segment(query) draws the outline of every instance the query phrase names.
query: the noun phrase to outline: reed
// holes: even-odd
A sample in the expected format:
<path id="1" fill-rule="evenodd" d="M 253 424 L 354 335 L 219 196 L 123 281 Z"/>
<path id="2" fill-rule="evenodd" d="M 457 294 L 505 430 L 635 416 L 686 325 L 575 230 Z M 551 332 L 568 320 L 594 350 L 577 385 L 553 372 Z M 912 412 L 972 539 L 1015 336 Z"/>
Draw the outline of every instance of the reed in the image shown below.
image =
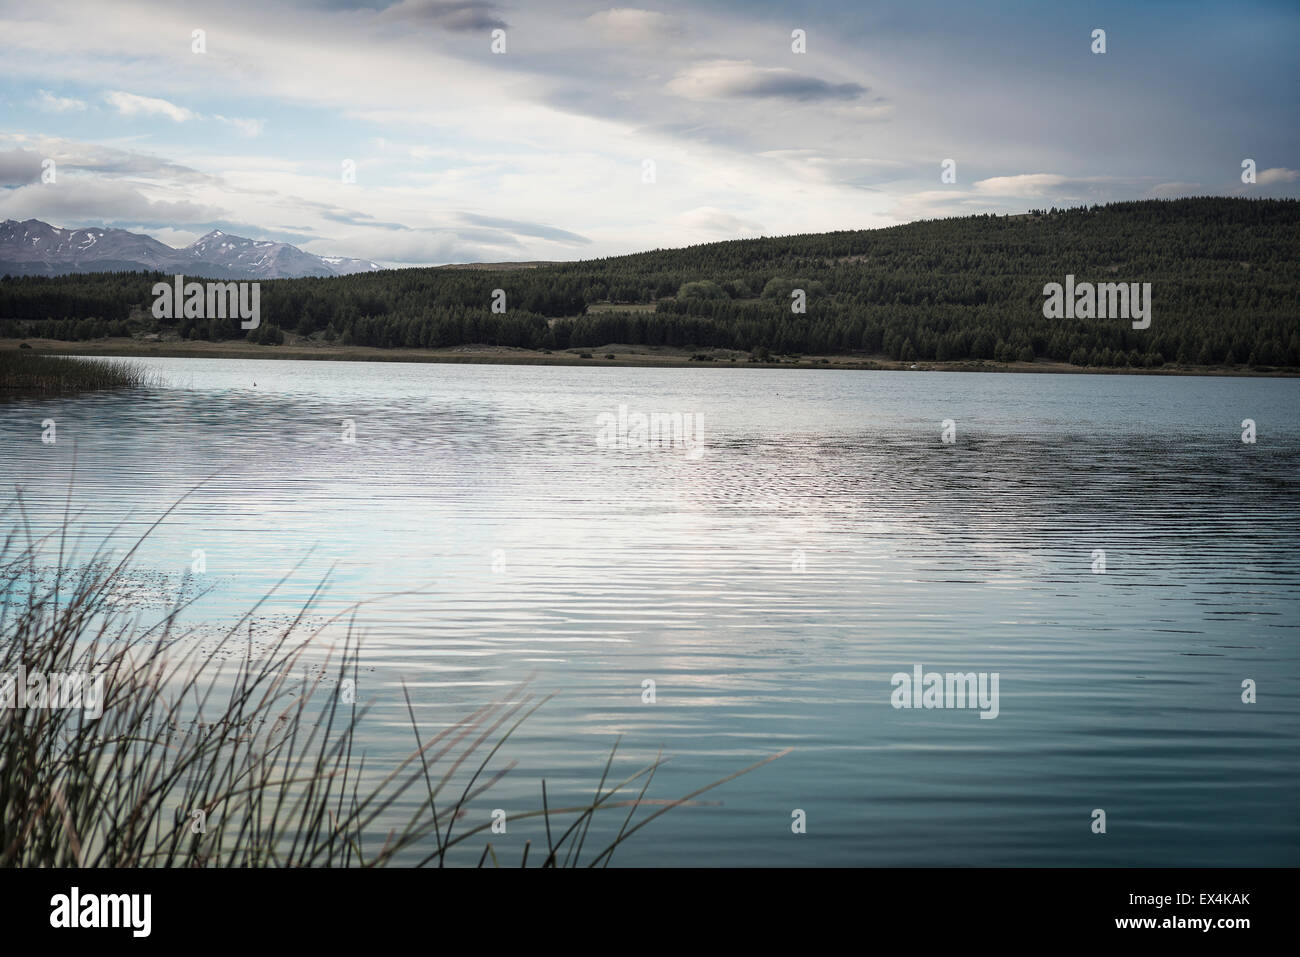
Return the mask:
<path id="1" fill-rule="evenodd" d="M 219 661 L 178 624 L 186 602 L 177 600 L 149 627 L 119 597 L 135 553 L 157 522 L 118 560 L 111 559 L 110 534 L 73 573 L 64 560 L 79 543 L 65 518 L 62 529 L 43 537 L 31 535 L 20 497 L 0 512 L 9 529 L 0 552 L 0 863 L 12 867 L 371 867 L 400 863 L 438 866 L 475 861 L 465 842 L 481 840 L 492 819 L 468 809 L 512 769 L 501 754 L 512 733 L 550 697 L 530 694 L 524 684 L 430 736 L 420 730 L 409 695 L 405 699 L 414 748 L 391 768 L 368 768 L 358 730 L 368 709 L 341 693 L 348 678 L 359 688 L 354 607 L 338 654 L 306 676 L 304 654 L 321 629 L 301 637 L 303 623 L 320 593 L 256 655 L 249 625 L 260 602 L 219 638 L 220 648 L 241 647 L 235 665 Z M 521 853 L 524 866 L 607 866 L 618 846 L 664 813 L 781 755 L 768 758 L 677 799 L 649 799 L 646 792 L 662 760 L 615 775 L 616 742 L 592 798 L 576 806 L 552 807 L 542 780 L 540 809 L 511 816 L 511 822 L 541 818 L 547 846 Z M 19 669 L 25 674 L 102 676 L 102 704 L 97 708 L 12 707 Z M 596 814 L 618 808 L 627 812 L 614 838 L 587 843 Z M 502 863 L 490 842 L 477 858 L 479 865 Z"/>
<path id="2" fill-rule="evenodd" d="M 0 350 L 0 390 L 46 394 L 83 392 L 100 390 L 135 388 L 154 384 L 155 376 L 137 364 L 118 360 L 108 361 L 34 353 L 27 350 Z"/>

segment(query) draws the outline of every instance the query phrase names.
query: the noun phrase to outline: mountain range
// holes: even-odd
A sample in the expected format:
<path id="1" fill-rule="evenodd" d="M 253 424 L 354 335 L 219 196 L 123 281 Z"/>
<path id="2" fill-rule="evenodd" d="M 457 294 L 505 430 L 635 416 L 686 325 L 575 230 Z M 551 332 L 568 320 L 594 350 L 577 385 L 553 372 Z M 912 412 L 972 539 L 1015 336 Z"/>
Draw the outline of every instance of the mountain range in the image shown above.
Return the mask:
<path id="1" fill-rule="evenodd" d="M 253 240 L 214 230 L 184 248 L 176 249 L 145 235 L 114 228 L 60 228 L 36 219 L 23 221 L 7 220 L 0 224 L 0 275 L 63 275 L 77 273 L 124 271 L 157 271 L 215 279 L 260 279 L 324 277 L 376 271 L 384 268 L 373 262 L 349 258 L 316 256 L 287 243 Z"/>

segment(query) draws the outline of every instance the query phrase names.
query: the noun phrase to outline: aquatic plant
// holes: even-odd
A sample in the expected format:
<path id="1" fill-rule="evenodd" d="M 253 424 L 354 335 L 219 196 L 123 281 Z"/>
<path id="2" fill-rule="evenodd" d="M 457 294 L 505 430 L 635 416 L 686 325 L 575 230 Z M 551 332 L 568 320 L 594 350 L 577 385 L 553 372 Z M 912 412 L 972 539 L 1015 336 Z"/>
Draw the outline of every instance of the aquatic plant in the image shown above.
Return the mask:
<path id="1" fill-rule="evenodd" d="M 0 350 L 0 390 L 13 390 L 42 393 L 62 393 L 131 388 L 149 385 L 154 381 L 153 375 L 137 364 L 115 360 L 109 361 L 43 354 L 27 350 Z"/>
<path id="2" fill-rule="evenodd" d="M 0 551 L 0 865 L 21 867 L 362 866 L 474 863 L 450 853 L 491 828 L 490 816 L 469 817 L 470 804 L 498 783 L 515 765 L 501 762 L 502 749 L 521 724 L 551 697 L 529 694 L 526 683 L 430 736 L 419 729 L 409 695 L 404 698 L 416 746 L 392 768 L 369 769 L 357 731 L 368 709 L 346 691 L 358 685 L 357 608 L 350 608 L 340 652 L 308 672 L 300 666 L 326 626 L 304 628 L 322 588 L 267 646 L 254 650 L 252 623 L 263 600 L 226 628 L 214 649 L 180 626 L 180 614 L 197 596 L 174 601 L 151 626 L 120 597 L 136 551 L 169 510 L 117 560 L 106 538 L 86 561 L 73 566 L 68 557 L 80 544 L 66 515 L 57 532 L 33 536 L 19 496 L 0 512 L 10 530 Z M 659 816 L 780 755 L 770 757 L 674 800 L 645 797 L 662 757 L 611 783 L 616 742 L 590 802 L 551 808 L 543 780 L 541 809 L 511 815 L 511 821 L 541 818 L 547 845 L 531 855 L 524 845 L 521 865 L 607 865 L 619 845 Z M 621 808 L 628 811 L 613 839 L 587 842 L 596 812 Z M 234 674 L 215 651 L 237 650 Z M 477 863 L 501 863 L 490 842 Z M 636 821 L 639 807 L 657 808 Z"/>

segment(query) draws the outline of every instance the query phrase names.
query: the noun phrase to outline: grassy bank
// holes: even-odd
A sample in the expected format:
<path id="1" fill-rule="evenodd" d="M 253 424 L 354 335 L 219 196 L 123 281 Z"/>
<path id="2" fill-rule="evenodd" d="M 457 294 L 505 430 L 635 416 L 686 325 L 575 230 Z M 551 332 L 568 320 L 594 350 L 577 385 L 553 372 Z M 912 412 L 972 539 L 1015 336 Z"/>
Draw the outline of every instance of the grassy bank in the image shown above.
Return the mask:
<path id="1" fill-rule="evenodd" d="M 149 340 L 123 337 L 71 342 L 44 339 L 0 340 L 0 358 L 26 342 L 42 355 L 278 359 L 349 361 L 593 366 L 891 370 L 1221 376 L 1297 376 L 1300 370 L 1289 368 L 1169 364 L 1154 368 L 1080 366 L 1041 359 L 1030 362 L 1000 362 L 993 360 L 918 361 L 904 362 L 881 355 L 773 355 L 766 361 L 752 361 L 748 353 L 719 349 L 699 350 L 613 343 L 593 348 L 550 351 L 487 345 L 458 346 L 439 349 L 385 348 L 330 343 L 289 335 L 283 345 L 262 345 L 242 340 Z"/>
<path id="2" fill-rule="evenodd" d="M 133 388 L 150 384 L 152 379 L 149 373 L 133 363 L 95 361 L 65 356 L 42 353 L 27 349 L 0 349 L 0 391 L 12 391 L 34 393 L 71 393 L 100 390 Z"/>

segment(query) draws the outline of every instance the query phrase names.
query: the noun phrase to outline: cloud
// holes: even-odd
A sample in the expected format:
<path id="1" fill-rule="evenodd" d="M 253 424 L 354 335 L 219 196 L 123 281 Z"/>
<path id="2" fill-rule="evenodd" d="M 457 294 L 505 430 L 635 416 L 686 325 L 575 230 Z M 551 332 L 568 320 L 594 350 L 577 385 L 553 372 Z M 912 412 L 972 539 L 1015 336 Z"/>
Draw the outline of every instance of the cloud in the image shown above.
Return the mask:
<path id="1" fill-rule="evenodd" d="M 85 102 L 74 98 L 61 97 L 42 89 L 38 91 L 38 97 L 37 104 L 41 109 L 53 112 L 84 111 L 86 107 Z"/>
<path id="2" fill-rule="evenodd" d="M 30 184 L 0 194 L 0 218 L 28 219 L 37 218 L 49 222 L 82 225 L 98 222 L 161 223 L 204 222 L 223 217 L 224 210 L 184 200 L 174 202 L 149 199 L 137 189 L 123 182 L 99 179 L 77 179 L 61 175 L 56 184 Z"/>
<path id="3" fill-rule="evenodd" d="M 383 263 L 421 265 L 457 262 L 488 261 L 505 257 L 517 257 L 521 251 L 516 245 L 491 243 L 483 244 L 468 241 L 454 230 L 429 229 L 399 231 L 361 230 L 326 239 L 313 240 L 299 247 L 319 255 L 347 255 L 366 258 Z"/>
<path id="4" fill-rule="evenodd" d="M 629 8 L 613 8 L 590 15 L 586 21 L 597 28 L 604 40 L 612 43 L 635 45 L 658 43 L 683 36 L 685 31 L 681 25 L 668 15 L 660 12 Z"/>
<path id="5" fill-rule="evenodd" d="M 1257 184 L 1262 185 L 1271 185 L 1275 184 L 1293 182 L 1300 178 L 1300 171 L 1287 168 L 1272 168 L 1261 171 L 1257 174 Z"/>
<path id="6" fill-rule="evenodd" d="M 228 118 L 219 114 L 214 114 L 213 118 L 221 122 L 234 126 L 243 135 L 250 138 L 260 135 L 264 127 L 264 121 L 255 119 Z"/>
<path id="7" fill-rule="evenodd" d="M 34 158 L 39 173 L 39 159 L 48 157 L 56 160 L 60 170 L 74 168 L 80 171 L 98 173 L 107 176 L 130 176 L 168 179 L 189 186 L 200 184 L 224 186 L 221 177 L 207 174 L 153 155 L 52 137 L 29 137 L 16 134 L 0 134 L 0 143 L 28 144 L 34 142 L 35 150 L 20 146 L 7 154 L 0 150 L 0 171 L 13 168 L 12 164 L 17 162 L 17 153 Z M 35 174 L 22 182 L 38 178 Z"/>
<path id="8" fill-rule="evenodd" d="M 862 189 L 877 189 L 885 170 L 905 169 L 907 164 L 896 160 L 848 155 L 840 156 L 809 148 L 790 148 L 764 151 L 758 155 L 779 163 L 789 172 L 804 180 L 833 184 L 837 183 Z"/>
<path id="9" fill-rule="evenodd" d="M 204 119 L 203 115 L 188 108 L 179 106 L 165 99 L 141 96 L 121 91 L 110 91 L 104 94 L 105 101 L 123 115 L 163 116 L 178 123 Z M 250 138 L 260 135 L 264 126 L 264 121 L 256 119 L 233 118 L 214 113 L 211 118 L 234 127 L 243 135 Z"/>
<path id="10" fill-rule="evenodd" d="M 961 208 L 969 203 L 973 194 L 967 190 L 951 189 L 923 190 L 896 197 L 895 203 L 887 210 L 887 214 L 897 222 L 903 222 L 960 215 L 965 211 Z"/>
<path id="11" fill-rule="evenodd" d="M 385 203 L 387 218 L 342 206 L 329 195 L 338 188 L 331 184 L 322 190 L 318 179 L 281 169 L 273 188 L 240 185 L 242 172 L 227 178 L 201 173 L 156 156 L 48 137 L 31 137 L 20 134 L 0 134 L 0 155 L 0 182 L 25 188 L 0 191 L 0 218 L 34 218 L 75 225 L 109 223 L 144 230 L 168 241 L 188 235 L 188 224 L 200 234 L 214 227 L 236 234 L 289 242 L 322 255 L 346 254 L 396 263 L 423 264 L 457 261 L 545 258 L 552 244 L 574 248 L 592 245 L 592 240 L 575 232 L 518 217 L 489 216 L 473 211 L 420 207 L 422 216 L 442 221 L 432 225 L 400 221 L 415 208 L 414 193 L 393 194 Z M 58 184 L 39 184 L 42 159 L 47 157 L 58 160 Z M 277 218 L 295 225 L 286 236 L 275 225 Z M 295 188 L 304 188 L 317 199 L 295 194 Z M 331 223 L 343 227 L 341 235 L 328 227 Z"/>
<path id="12" fill-rule="evenodd" d="M 41 173 L 43 156 L 35 150 L 16 149 L 0 152 L 0 186 L 11 186 L 24 185 L 39 180 Z"/>
<path id="13" fill-rule="evenodd" d="M 1063 185 L 1070 181 L 1068 177 L 1058 174 L 1037 173 L 987 178 L 974 183 L 974 188 L 979 192 L 991 195 L 1018 196 L 1042 196 L 1054 193 Z"/>
<path id="14" fill-rule="evenodd" d="M 121 114 L 130 116 L 137 115 L 160 115 L 179 123 L 195 119 L 199 116 L 191 110 L 176 105 L 164 99 L 141 96 L 121 91 L 110 91 L 104 94 L 104 99 Z"/>
<path id="15" fill-rule="evenodd" d="M 879 103 L 872 105 L 849 103 L 842 103 L 828 107 L 838 119 L 849 121 L 863 121 L 870 122 L 886 119 L 893 115 L 895 109 L 891 104 Z"/>
<path id="16" fill-rule="evenodd" d="M 456 32 L 486 31 L 506 28 L 508 24 L 495 13 L 495 4 L 478 0 L 404 0 L 380 14 L 382 19 L 416 21 Z"/>
<path id="17" fill-rule="evenodd" d="M 764 98 L 778 98 L 802 101 L 832 101 L 857 99 L 867 92 L 867 88 L 857 83 L 832 84 L 818 78 L 804 75 L 784 67 L 758 67 L 748 60 L 718 60 L 681 70 L 666 86 L 670 92 L 689 99 Z"/>
<path id="18" fill-rule="evenodd" d="M 718 208 L 710 206 L 701 206 L 685 212 L 678 217 L 678 221 L 684 226 L 693 230 L 717 235 L 738 237 L 747 236 L 759 236 L 763 234 L 763 227 L 759 223 L 739 217 Z"/>
<path id="19" fill-rule="evenodd" d="M 460 217 L 462 221 L 474 225 L 506 230 L 517 235 L 545 239 L 570 245 L 589 245 L 591 240 L 576 233 L 553 227 L 515 220 L 505 219 L 468 213 L 461 213 Z"/>

